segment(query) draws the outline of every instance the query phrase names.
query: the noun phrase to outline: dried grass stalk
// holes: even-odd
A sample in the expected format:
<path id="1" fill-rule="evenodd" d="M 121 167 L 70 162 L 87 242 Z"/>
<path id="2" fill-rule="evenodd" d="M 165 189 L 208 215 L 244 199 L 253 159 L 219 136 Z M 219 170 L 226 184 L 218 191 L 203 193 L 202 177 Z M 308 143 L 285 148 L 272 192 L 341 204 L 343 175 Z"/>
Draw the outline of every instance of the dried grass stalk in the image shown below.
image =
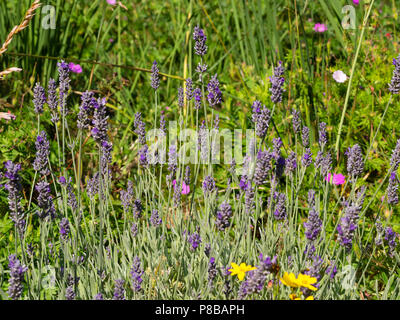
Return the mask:
<path id="1" fill-rule="evenodd" d="M 8 35 L 5 41 L 0 49 L 0 57 L 7 49 L 7 48 L 15 35 L 20 32 L 28 26 L 30 21 L 33 17 L 35 13 L 35 10 L 39 8 L 41 5 L 40 0 L 35 0 L 31 7 L 28 10 L 25 15 L 23 20 L 19 25 L 15 26 L 12 30 Z"/>
<path id="2" fill-rule="evenodd" d="M 40 0 L 35 0 L 31 6 L 27 11 L 22 22 L 18 25 L 13 28 L 12 30 L 8 35 L 5 41 L 0 49 L 0 58 L 5 51 L 6 51 L 14 36 L 15 35 L 20 32 L 28 26 L 30 21 L 33 17 L 35 14 L 36 9 L 38 9 L 41 5 Z M 5 75 L 9 74 L 13 72 L 20 71 L 23 69 L 12 67 L 0 72 L 0 81 Z"/>

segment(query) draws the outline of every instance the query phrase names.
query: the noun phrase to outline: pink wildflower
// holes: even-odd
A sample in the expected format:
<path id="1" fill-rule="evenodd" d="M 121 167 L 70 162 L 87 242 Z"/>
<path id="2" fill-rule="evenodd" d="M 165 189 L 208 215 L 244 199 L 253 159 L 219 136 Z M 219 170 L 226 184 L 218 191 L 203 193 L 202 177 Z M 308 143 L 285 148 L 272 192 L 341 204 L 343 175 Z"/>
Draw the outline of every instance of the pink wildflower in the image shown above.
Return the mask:
<path id="1" fill-rule="evenodd" d="M 316 23 L 314 27 L 314 31 L 321 33 L 325 32 L 326 30 L 327 32 L 327 26 L 324 24 Z"/>
<path id="2" fill-rule="evenodd" d="M 82 72 L 82 68 L 79 64 L 75 64 L 71 62 L 72 63 L 68 63 L 70 64 L 68 65 L 71 71 L 72 72 L 76 73 L 80 73 Z"/>

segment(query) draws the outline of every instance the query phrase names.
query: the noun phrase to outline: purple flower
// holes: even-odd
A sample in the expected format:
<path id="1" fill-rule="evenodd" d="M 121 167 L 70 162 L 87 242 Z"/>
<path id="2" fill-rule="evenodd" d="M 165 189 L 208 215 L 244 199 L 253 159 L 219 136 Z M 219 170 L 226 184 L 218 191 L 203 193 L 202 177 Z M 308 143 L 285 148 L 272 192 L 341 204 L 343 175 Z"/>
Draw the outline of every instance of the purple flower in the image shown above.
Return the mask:
<path id="1" fill-rule="evenodd" d="M 271 88 L 269 89 L 271 93 L 271 99 L 273 103 L 278 103 L 282 101 L 282 95 L 284 91 L 283 87 L 285 80 L 283 76 L 285 71 L 285 69 L 282 65 L 282 61 L 279 61 L 279 66 L 275 67 L 274 69 L 274 73 L 272 77 L 270 77 L 271 84 Z"/>
<path id="2" fill-rule="evenodd" d="M 254 294 L 260 293 L 263 289 L 266 282 L 268 275 L 272 272 L 273 268 L 277 263 L 277 256 L 273 257 L 272 260 L 269 256 L 264 259 L 262 252 L 259 256 L 259 265 L 257 265 L 257 269 L 250 271 L 246 279 L 242 284 L 240 288 L 239 295 L 239 299 L 243 299 L 247 296 Z"/>
<path id="3" fill-rule="evenodd" d="M 94 93 L 89 91 L 85 91 L 82 95 L 81 100 L 81 104 L 79 110 L 79 112 L 77 118 L 77 127 L 80 129 L 88 129 L 90 124 L 91 124 L 90 121 L 89 117 L 94 115 L 93 114 L 94 108 L 93 106 L 96 102 L 94 98 Z"/>
<path id="4" fill-rule="evenodd" d="M 215 179 L 211 176 L 206 176 L 203 181 L 202 187 L 203 189 L 204 194 L 207 195 L 212 193 L 216 190 Z"/>
<path id="5" fill-rule="evenodd" d="M 99 192 L 99 173 L 97 172 L 93 177 L 88 180 L 86 188 L 87 195 L 88 195 L 90 199 L 94 199 L 95 195 Z"/>
<path id="6" fill-rule="evenodd" d="M 45 131 L 42 131 L 37 137 L 35 144 L 37 152 L 36 153 L 36 157 L 33 164 L 33 167 L 35 171 L 40 171 L 41 175 L 46 175 L 50 174 L 50 170 L 48 164 L 48 160 L 50 153 L 50 145 Z"/>
<path id="7" fill-rule="evenodd" d="M 49 183 L 45 181 L 38 182 L 35 188 L 38 193 L 39 193 L 38 200 L 38 207 L 41 209 L 37 211 L 37 213 L 40 218 L 40 219 L 44 219 L 50 215 L 53 220 L 56 216 L 56 211 L 54 206 L 53 199 L 51 195 Z"/>
<path id="8" fill-rule="evenodd" d="M 260 102 L 256 100 L 253 104 L 252 109 L 253 107 L 253 112 L 252 119 L 255 124 L 256 129 L 256 133 L 260 138 L 264 138 L 266 134 L 269 127 L 269 123 L 271 118 L 271 112 L 264 104 L 261 108 L 261 102 Z"/>
<path id="9" fill-rule="evenodd" d="M 143 207 L 142 203 L 140 199 L 135 199 L 133 205 L 133 213 L 136 219 L 140 219 L 141 215 L 142 215 Z"/>
<path id="10" fill-rule="evenodd" d="M 283 145 L 281 138 L 277 137 L 279 138 L 274 138 L 272 142 L 273 146 L 273 149 L 272 154 L 274 159 L 277 160 L 280 158 L 281 154 L 281 149 Z"/>
<path id="11" fill-rule="evenodd" d="M 348 173 L 352 178 L 356 178 L 361 175 L 364 169 L 364 162 L 363 160 L 361 147 L 357 144 L 356 143 L 353 147 L 349 147 L 346 152 L 347 158 L 348 156 L 347 163 L 347 169 Z"/>
<path id="12" fill-rule="evenodd" d="M 389 247 L 389 253 L 392 258 L 393 256 L 394 250 L 397 245 L 396 241 L 397 235 L 397 233 L 393 231 L 394 230 L 390 227 L 387 227 L 385 231 L 385 239 L 388 243 Z"/>
<path id="13" fill-rule="evenodd" d="M 328 274 L 329 275 L 331 279 L 335 279 L 334 278 L 337 272 L 337 267 L 334 261 L 331 261 L 331 263 L 326 270 L 326 274 Z"/>
<path id="14" fill-rule="evenodd" d="M 62 61 L 58 63 L 59 83 L 59 104 L 62 112 L 65 113 L 67 112 L 66 105 L 66 100 L 68 92 L 70 88 L 70 80 L 69 75 L 70 69 L 68 65 L 68 64 L 63 61 Z"/>
<path id="15" fill-rule="evenodd" d="M 387 199 L 388 204 L 393 205 L 394 205 L 398 204 L 399 200 L 398 193 L 399 182 L 396 176 L 396 172 L 394 171 L 393 171 L 389 179 L 389 184 L 387 190 Z"/>
<path id="16" fill-rule="evenodd" d="M 390 164 L 391 166 L 393 171 L 397 171 L 398 168 L 400 163 L 400 139 L 398 139 L 396 145 L 395 149 L 393 149 Z"/>
<path id="17" fill-rule="evenodd" d="M 146 143 L 146 135 L 145 124 L 141 119 L 141 113 L 139 112 L 138 111 L 135 115 L 135 119 L 134 124 L 135 130 L 134 132 L 138 135 L 140 144 L 143 145 L 147 144 Z"/>
<path id="18" fill-rule="evenodd" d="M 311 241 L 315 241 L 320 233 L 321 231 L 322 225 L 322 221 L 319 216 L 319 212 L 316 210 L 315 205 L 310 205 L 310 208 L 307 222 L 304 222 L 305 232 L 306 238 Z"/>
<path id="19" fill-rule="evenodd" d="M 160 129 L 162 132 L 165 137 L 167 135 L 166 126 L 165 115 L 163 110 L 162 109 L 160 116 Z"/>
<path id="20" fill-rule="evenodd" d="M 143 281 L 142 276 L 144 272 L 142 268 L 141 267 L 141 262 L 139 258 L 139 257 L 136 256 L 133 261 L 133 263 L 130 274 L 131 274 L 132 280 L 133 291 L 136 292 L 140 292 L 142 289 L 141 285 Z"/>
<path id="21" fill-rule="evenodd" d="M 56 83 L 54 79 L 50 79 L 48 83 L 47 96 L 47 103 L 51 112 L 52 116 L 51 115 L 51 120 L 54 124 L 58 122 L 59 120 L 58 106 L 58 102 L 56 92 Z"/>
<path id="22" fill-rule="evenodd" d="M 177 156 L 178 158 L 176 145 L 171 144 L 169 148 L 168 159 L 168 170 L 170 174 L 167 176 L 167 180 L 171 181 L 175 179 L 175 177 L 177 169 L 178 161 Z"/>
<path id="23" fill-rule="evenodd" d="M 148 145 L 146 144 L 144 144 L 139 151 L 139 162 L 140 166 L 145 167 L 147 167 L 149 163 L 148 160 Z"/>
<path id="24" fill-rule="evenodd" d="M 150 221 L 153 226 L 156 227 L 160 226 L 162 224 L 162 220 L 159 216 L 158 210 L 153 210 L 152 214 L 150 218 Z"/>
<path id="25" fill-rule="evenodd" d="M 306 148 L 309 146 L 309 128 L 305 126 L 304 126 L 302 130 L 302 143 L 305 149 Z"/>
<path id="26" fill-rule="evenodd" d="M 395 67 L 395 68 L 393 71 L 391 82 L 389 85 L 389 91 L 393 94 L 398 94 L 400 91 L 400 63 L 397 62 L 400 61 L 400 55 L 396 58 L 398 59 L 394 59 L 393 63 Z"/>
<path id="27" fill-rule="evenodd" d="M 128 211 L 131 206 L 132 208 L 132 203 L 134 196 L 133 186 L 133 182 L 132 181 L 128 181 L 128 184 L 127 191 L 123 190 L 120 191 L 120 197 L 122 205 L 123 205 L 124 211 Z"/>
<path id="28" fill-rule="evenodd" d="M 230 226 L 230 219 L 232 216 L 232 209 L 229 203 L 225 201 L 220 206 L 218 211 L 217 212 L 216 223 L 215 223 L 218 230 L 223 231 Z"/>
<path id="29" fill-rule="evenodd" d="M 199 62 L 195 70 L 199 75 L 199 82 L 203 82 L 203 75 L 207 70 L 208 67 L 207 64 L 203 64 L 200 62 Z"/>
<path id="30" fill-rule="evenodd" d="M 137 237 L 136 236 L 138 232 L 138 229 L 137 224 L 133 223 L 132 224 L 131 229 L 131 233 L 133 237 Z"/>
<path id="31" fill-rule="evenodd" d="M 194 27 L 193 38 L 195 41 L 195 47 L 194 45 L 195 54 L 200 56 L 203 57 L 207 52 L 208 46 L 207 48 L 206 42 L 207 38 L 205 34 L 204 35 L 204 31 L 202 28 L 201 30 L 199 26 Z"/>
<path id="32" fill-rule="evenodd" d="M 64 218 L 61 219 L 59 227 L 60 227 L 60 235 L 63 241 L 64 239 L 64 241 L 68 240 L 70 231 L 70 225 L 68 219 L 64 217 Z"/>
<path id="33" fill-rule="evenodd" d="M 260 150 L 257 155 L 256 165 L 254 175 L 254 183 L 258 186 L 259 186 L 266 183 L 267 181 L 269 171 L 273 168 L 271 162 L 272 158 L 272 154 L 269 150 L 265 151 Z"/>
<path id="34" fill-rule="evenodd" d="M 22 209 L 20 202 L 22 198 L 21 193 L 21 187 L 20 178 L 18 174 L 21 168 L 21 164 L 14 164 L 11 160 L 4 163 L 6 171 L 4 175 L 8 180 L 5 187 L 8 192 L 8 200 L 10 213 L 10 217 L 14 223 L 21 237 L 23 235 L 25 224 L 25 215 Z"/>
<path id="35" fill-rule="evenodd" d="M 152 71 L 151 78 L 151 87 L 155 90 L 157 90 L 159 87 L 160 82 L 159 77 L 159 71 L 157 66 L 157 62 L 155 61 L 154 60 L 151 70 Z"/>
<path id="36" fill-rule="evenodd" d="M 102 293 L 99 293 L 95 295 L 94 300 L 104 300 Z"/>
<path id="37" fill-rule="evenodd" d="M 255 192 L 254 188 L 251 183 L 249 183 L 245 193 L 245 213 L 248 214 L 252 213 L 255 208 L 255 202 L 254 200 Z"/>
<path id="38" fill-rule="evenodd" d="M 312 161 L 312 154 L 310 148 L 307 148 L 306 147 L 305 152 L 302 158 L 302 165 L 305 167 L 307 167 L 311 165 Z"/>
<path id="39" fill-rule="evenodd" d="M 113 300 L 125 300 L 125 291 L 124 287 L 125 281 L 122 279 L 118 279 L 114 281 L 116 282 L 115 283 L 114 290 Z"/>
<path id="40" fill-rule="evenodd" d="M 181 87 L 179 87 L 178 90 L 178 106 L 181 108 L 185 107 L 184 106 L 184 89 Z"/>
<path id="41" fill-rule="evenodd" d="M 191 234 L 188 234 L 188 240 L 187 240 L 191 246 L 190 249 L 191 251 L 195 251 L 199 246 L 202 241 L 202 240 L 198 231 L 195 232 Z"/>
<path id="42" fill-rule="evenodd" d="M 338 239 L 341 244 L 347 251 L 351 251 L 353 240 L 357 226 L 359 217 L 359 213 L 361 212 L 364 199 L 365 195 L 365 186 L 356 196 L 356 201 L 350 201 L 352 202 L 345 201 L 345 206 L 343 215 L 337 228 L 338 232 Z"/>
<path id="43" fill-rule="evenodd" d="M 291 152 L 288 157 L 285 161 L 285 170 L 286 174 L 290 174 L 294 173 L 297 167 L 297 156 L 295 152 Z"/>
<path id="44" fill-rule="evenodd" d="M 274 215 L 276 220 L 281 220 L 285 219 L 286 215 L 286 197 L 285 193 L 283 193 L 275 192 L 274 197 L 275 202 Z"/>
<path id="45" fill-rule="evenodd" d="M 82 73 L 82 68 L 79 64 L 75 64 L 71 62 L 71 63 L 68 64 L 70 71 L 74 73 Z"/>
<path id="46" fill-rule="evenodd" d="M 193 92 L 194 98 L 194 106 L 196 110 L 199 110 L 201 107 L 202 93 L 200 88 L 195 88 Z"/>
<path id="47" fill-rule="evenodd" d="M 217 79 L 217 74 L 215 74 L 210 80 L 210 81 L 207 86 L 208 93 L 207 98 L 209 103 L 211 107 L 220 104 L 222 100 L 222 94 L 219 88 L 219 82 Z"/>
<path id="48" fill-rule="evenodd" d="M 108 117 L 106 114 L 106 100 L 105 98 L 101 99 L 100 98 L 96 100 L 98 101 L 93 101 L 95 110 L 94 111 L 93 119 L 92 124 L 93 124 L 93 128 L 91 132 L 94 140 L 100 145 L 105 141 L 108 141 Z"/>
<path id="49" fill-rule="evenodd" d="M 213 285 L 213 282 L 215 278 L 216 277 L 218 272 L 216 268 L 215 258 L 213 257 L 211 257 L 208 264 L 208 282 L 210 287 L 214 286 Z"/>
<path id="50" fill-rule="evenodd" d="M 296 133 L 300 132 L 301 121 L 300 118 L 300 112 L 294 109 L 292 109 L 292 117 L 293 115 L 292 121 L 293 129 L 295 134 L 298 134 Z"/>
<path id="51" fill-rule="evenodd" d="M 323 150 L 325 145 L 326 145 L 327 141 L 326 123 L 325 122 L 321 122 L 319 125 L 319 143 L 322 150 Z"/>
<path id="52" fill-rule="evenodd" d="M 15 254 L 8 256 L 9 262 L 8 266 L 10 270 L 10 275 L 8 293 L 9 297 L 13 300 L 17 300 L 21 297 L 23 289 L 22 281 L 24 280 L 24 275 L 28 268 L 20 263 Z"/>
<path id="53" fill-rule="evenodd" d="M 188 102 L 193 98 L 193 83 L 191 78 L 187 78 L 189 79 L 186 79 L 186 98 Z"/>
<path id="54" fill-rule="evenodd" d="M 43 112 L 43 107 L 46 102 L 45 90 L 44 89 L 40 84 L 41 83 L 36 83 L 35 87 L 34 88 L 34 98 L 33 96 L 34 111 L 38 114 L 44 113 Z"/>

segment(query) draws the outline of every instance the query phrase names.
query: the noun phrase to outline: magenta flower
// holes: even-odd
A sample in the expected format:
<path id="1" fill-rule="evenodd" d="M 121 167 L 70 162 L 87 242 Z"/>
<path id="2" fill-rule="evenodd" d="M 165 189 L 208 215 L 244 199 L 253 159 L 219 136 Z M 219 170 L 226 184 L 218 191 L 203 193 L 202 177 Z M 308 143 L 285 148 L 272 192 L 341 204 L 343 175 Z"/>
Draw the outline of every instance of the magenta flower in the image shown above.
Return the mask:
<path id="1" fill-rule="evenodd" d="M 182 188 L 181 192 L 184 196 L 185 195 L 190 193 L 190 185 L 187 185 L 183 180 L 182 183 Z M 176 182 L 176 180 L 173 180 L 172 183 L 174 188 L 175 188 Z"/>
<path id="2" fill-rule="evenodd" d="M 116 5 L 116 0 L 107 0 L 107 3 L 111 5 Z"/>
<path id="3" fill-rule="evenodd" d="M 334 174 L 328 173 L 326 177 L 325 176 L 325 180 L 336 185 L 341 185 L 345 183 L 345 176 L 341 174 Z"/>
<path id="4" fill-rule="evenodd" d="M 353 0 L 353 4 L 358 5 L 359 5 L 359 0 Z"/>
<path id="5" fill-rule="evenodd" d="M 79 64 L 75 64 L 71 62 L 70 64 L 69 62 L 69 66 L 68 64 L 70 70 L 72 70 L 70 71 L 76 73 L 80 73 L 82 72 L 82 68 Z"/>
<path id="6" fill-rule="evenodd" d="M 322 24 L 316 23 L 314 27 L 314 31 L 321 33 L 325 32 L 326 30 L 327 32 L 327 28 L 325 24 Z"/>

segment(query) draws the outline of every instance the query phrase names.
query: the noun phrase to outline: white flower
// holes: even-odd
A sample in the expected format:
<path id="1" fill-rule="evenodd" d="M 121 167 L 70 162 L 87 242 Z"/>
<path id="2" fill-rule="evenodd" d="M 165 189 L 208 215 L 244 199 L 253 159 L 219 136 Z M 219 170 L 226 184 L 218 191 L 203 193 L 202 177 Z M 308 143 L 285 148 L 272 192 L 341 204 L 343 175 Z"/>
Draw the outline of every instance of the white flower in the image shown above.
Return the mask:
<path id="1" fill-rule="evenodd" d="M 346 81 L 348 77 L 347 76 L 343 71 L 339 70 L 338 70 L 333 73 L 333 78 L 336 82 L 341 83 L 345 82 Z"/>

